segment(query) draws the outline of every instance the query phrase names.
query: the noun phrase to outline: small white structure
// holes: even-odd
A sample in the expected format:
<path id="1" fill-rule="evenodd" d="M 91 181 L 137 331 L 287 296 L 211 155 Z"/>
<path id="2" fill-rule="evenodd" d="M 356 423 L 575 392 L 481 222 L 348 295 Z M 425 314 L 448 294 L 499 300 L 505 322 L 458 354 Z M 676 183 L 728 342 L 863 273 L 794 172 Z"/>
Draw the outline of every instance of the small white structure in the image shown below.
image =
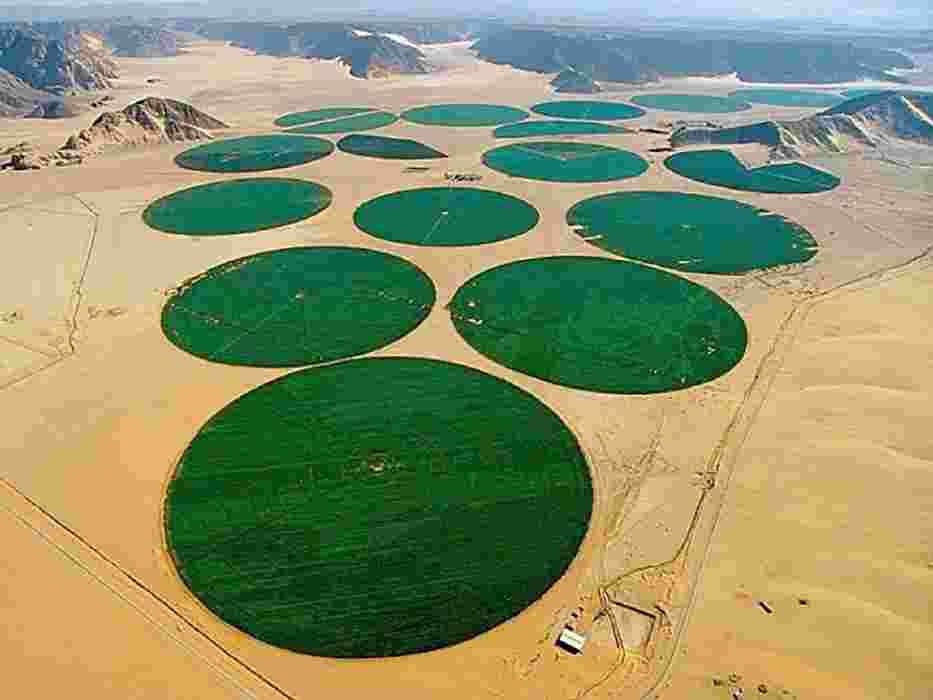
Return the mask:
<path id="1" fill-rule="evenodd" d="M 573 653 L 577 654 L 582 653 L 586 638 L 582 635 L 568 628 L 564 628 L 561 633 L 557 641 L 558 645 Z"/>

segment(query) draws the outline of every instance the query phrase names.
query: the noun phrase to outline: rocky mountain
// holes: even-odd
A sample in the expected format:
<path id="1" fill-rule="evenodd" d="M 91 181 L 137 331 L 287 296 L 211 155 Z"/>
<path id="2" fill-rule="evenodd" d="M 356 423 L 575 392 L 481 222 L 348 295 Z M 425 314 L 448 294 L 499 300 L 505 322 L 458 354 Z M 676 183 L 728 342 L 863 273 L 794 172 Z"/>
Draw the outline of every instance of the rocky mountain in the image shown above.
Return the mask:
<path id="1" fill-rule="evenodd" d="M 204 25 L 200 31 L 207 38 L 229 41 L 235 45 L 264 54 L 279 56 L 295 56 L 324 59 L 338 59 L 350 67 L 351 75 L 362 78 L 381 77 L 392 74 L 425 73 L 429 70 L 424 54 L 415 46 L 400 35 L 394 37 L 388 34 L 374 32 L 339 23 L 307 23 L 283 24 L 248 22 L 217 22 Z"/>
<path id="2" fill-rule="evenodd" d="M 227 128 L 226 124 L 186 103 L 169 99 L 149 97 L 132 104 L 120 111 L 103 113 L 87 128 L 71 136 L 60 149 L 51 153 L 39 153 L 25 144 L 18 144 L 4 153 L 11 159 L 0 167 L 21 170 L 37 169 L 51 164 L 66 165 L 80 163 L 86 158 L 114 145 L 126 146 L 207 140 L 211 139 L 213 130 Z"/>
<path id="3" fill-rule="evenodd" d="M 914 67 L 913 61 L 897 51 L 834 40 L 784 37 L 743 39 L 734 37 L 700 38 L 693 34 L 671 32 L 666 34 L 561 31 L 546 29 L 505 29 L 488 34 L 472 45 L 481 59 L 522 69 L 545 73 L 556 73 L 569 66 L 600 81 L 641 82 L 667 77 L 708 76 L 736 73 L 741 80 L 748 82 L 788 83 L 793 82 L 830 83 L 869 78 L 896 79 L 886 72 L 893 68 L 904 69 Z"/>
<path id="4" fill-rule="evenodd" d="M 554 87 L 556 92 L 561 93 L 592 94 L 600 92 L 602 89 L 592 78 L 585 74 L 577 71 L 572 68 L 566 68 L 556 75 L 550 82 L 551 86 Z"/>
<path id="5" fill-rule="evenodd" d="M 7 27 L 0 27 L 0 68 L 12 74 L 33 88 L 59 93 L 75 89 L 98 89 L 110 87 L 110 80 L 117 77 L 117 70 L 101 38 L 88 33 L 68 34 L 59 39 L 54 39 L 30 27 Z"/>
<path id="6" fill-rule="evenodd" d="M 0 117 L 13 117 L 28 113 L 34 109 L 36 105 L 50 98 L 49 94 L 31 87 L 8 71 L 0 69 Z"/>
<path id="7" fill-rule="evenodd" d="M 842 153 L 880 147 L 894 140 L 933 146 L 933 95 L 888 91 L 849 100 L 810 117 L 789 121 L 770 121 L 730 128 L 681 128 L 673 132 L 670 138 L 672 146 L 707 144 L 725 145 L 729 144 L 758 143 L 769 147 L 773 159 L 796 159 L 811 153 Z"/>
<path id="8" fill-rule="evenodd" d="M 178 34 L 159 27 L 140 24 L 107 24 L 102 26 L 97 30 L 103 38 L 106 44 L 116 56 L 151 58 L 157 57 L 176 56 L 179 52 Z"/>

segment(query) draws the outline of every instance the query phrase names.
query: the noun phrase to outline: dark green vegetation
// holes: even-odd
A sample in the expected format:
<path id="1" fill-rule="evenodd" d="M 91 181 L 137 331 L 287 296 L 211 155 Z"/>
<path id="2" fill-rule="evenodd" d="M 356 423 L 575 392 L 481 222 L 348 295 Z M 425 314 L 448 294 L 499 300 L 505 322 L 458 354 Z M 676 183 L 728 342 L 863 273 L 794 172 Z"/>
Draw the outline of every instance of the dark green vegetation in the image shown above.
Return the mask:
<path id="1" fill-rule="evenodd" d="M 459 289 L 448 307 L 457 330 L 469 344 L 485 356 L 515 370 L 565 386 L 607 393 L 646 394 L 680 389 L 709 381 L 727 372 L 742 359 L 747 342 L 745 323 L 735 310 L 712 291 L 669 273 L 634 263 L 590 257 L 555 257 L 514 262 L 479 274 Z"/>
<path id="2" fill-rule="evenodd" d="M 629 130 L 624 127 L 597 122 L 554 120 L 531 120 L 497 127 L 494 131 L 494 137 L 499 138 L 518 138 L 569 135 L 584 135 L 619 134 L 629 133 Z"/>
<path id="3" fill-rule="evenodd" d="M 289 650 L 328 657 L 381 657 L 427 651 L 467 640 L 509 619 L 539 598 L 568 567 L 585 535 L 592 508 L 592 489 L 587 465 L 574 436 L 554 413 L 523 390 L 476 370 L 442 361 L 408 358 L 369 358 L 291 373 L 243 395 L 211 418 L 188 446 L 169 485 L 165 511 L 166 538 L 184 582 L 207 607 L 226 622 L 263 641 Z"/>
<path id="4" fill-rule="evenodd" d="M 799 194 L 829 191 L 839 185 L 840 181 L 836 176 L 800 163 L 792 162 L 749 169 L 728 150 L 714 149 L 713 150 L 693 151 L 674 154 L 664 161 L 665 166 L 677 174 L 705 183 L 739 190 L 768 193 Z"/>
<path id="5" fill-rule="evenodd" d="M 523 110 L 506 106 L 487 104 L 438 104 L 410 109 L 402 113 L 402 118 L 410 122 L 424 125 L 456 127 L 471 127 L 496 126 L 502 124 L 519 121 L 528 117 L 528 113 Z"/>
<path id="6" fill-rule="evenodd" d="M 641 106 L 659 110 L 685 112 L 708 113 L 728 113 L 746 110 L 751 108 L 750 104 L 741 100 L 726 97 L 690 94 L 648 94 L 634 96 L 631 101 Z"/>
<path id="7" fill-rule="evenodd" d="M 370 107 L 336 107 L 332 108 L 324 108 L 313 110 L 287 114 L 275 120 L 275 125 L 282 127 L 289 127 L 345 117 L 370 112 L 377 111 Z"/>
<path id="8" fill-rule="evenodd" d="M 558 182 L 601 182 L 617 180 L 638 176 L 647 170 L 649 164 L 635 153 L 602 145 L 567 142 L 535 142 L 526 144 L 516 144 L 495 148 L 483 154 L 483 163 L 493 169 L 515 177 Z"/>
<path id="9" fill-rule="evenodd" d="M 598 81 L 641 82 L 681 76 L 712 76 L 737 73 L 740 80 L 751 83 L 836 83 L 864 78 L 897 79 L 885 72 L 891 68 L 911 68 L 915 65 L 903 53 L 879 46 L 875 39 L 866 37 L 816 35 L 812 37 L 764 32 L 703 29 L 681 29 L 640 31 L 606 28 L 577 30 L 562 26 L 554 29 L 502 27 L 484 34 L 473 46 L 481 59 L 541 73 L 556 73 L 570 67 Z M 917 37 L 917 54 L 929 49 L 929 40 Z"/>
<path id="10" fill-rule="evenodd" d="M 410 332 L 428 315 L 436 297 L 432 282 L 415 265 L 394 256 L 365 249 L 334 247 L 298 247 L 267 252 L 224 263 L 189 281 L 166 303 L 162 315 L 162 329 L 169 340 L 184 350 L 203 359 L 227 364 L 274 367 L 300 366 L 346 358 L 381 348 Z"/>
<path id="11" fill-rule="evenodd" d="M 352 134 L 344 137 L 336 144 L 341 151 L 357 155 L 387 159 L 415 159 L 446 158 L 447 155 L 429 146 L 414 140 L 371 135 Z"/>
<path id="12" fill-rule="evenodd" d="M 844 100 L 840 95 L 826 92 L 772 89 L 742 89 L 730 93 L 730 97 L 755 104 L 761 104 L 792 107 L 812 107 L 816 108 L 833 106 Z"/>
<path id="13" fill-rule="evenodd" d="M 618 102 L 575 100 L 566 100 L 537 104 L 531 108 L 533 112 L 546 116 L 559 118 L 604 121 L 623 120 L 636 118 L 645 115 L 645 110 Z"/>
<path id="14" fill-rule="evenodd" d="M 168 233 L 198 236 L 241 234 L 273 228 L 300 221 L 320 212 L 330 205 L 332 198 L 330 190 L 318 184 L 302 180 L 285 178 L 249 178 L 210 183 L 181 190 L 158 199 L 147 207 L 142 216 L 145 223 L 154 228 Z"/>
<path id="15" fill-rule="evenodd" d="M 515 237 L 531 229 L 538 222 L 539 216 L 536 209 L 518 198 L 489 190 L 465 187 L 433 187 L 401 191 L 378 197 L 361 205 L 354 214 L 354 223 L 365 232 L 382 239 L 403 243 L 434 246 L 463 246 L 483 244 Z"/>
<path id="16" fill-rule="evenodd" d="M 245 137 L 218 141 L 194 147 L 176 156 L 175 164 L 187 169 L 203 171 L 227 173 L 256 172 L 290 167 L 321 159 L 334 151 L 334 145 L 326 140 L 286 134 L 273 134 Z"/>
<path id="17" fill-rule="evenodd" d="M 291 134 L 323 134 L 344 133 L 371 130 L 389 125 L 397 121 L 399 117 L 388 112 L 380 111 L 372 111 L 367 113 L 349 116 L 327 121 L 322 121 L 293 128 L 287 131 Z"/>
<path id="18" fill-rule="evenodd" d="M 818 244 L 806 230 L 778 215 L 743 203 L 720 198 L 673 192 L 640 191 L 612 193 L 584 200 L 573 206 L 567 214 L 567 221 L 582 238 L 604 250 L 629 258 L 680 270 L 707 273 L 735 274 L 763 268 L 805 262 L 816 254 Z"/>

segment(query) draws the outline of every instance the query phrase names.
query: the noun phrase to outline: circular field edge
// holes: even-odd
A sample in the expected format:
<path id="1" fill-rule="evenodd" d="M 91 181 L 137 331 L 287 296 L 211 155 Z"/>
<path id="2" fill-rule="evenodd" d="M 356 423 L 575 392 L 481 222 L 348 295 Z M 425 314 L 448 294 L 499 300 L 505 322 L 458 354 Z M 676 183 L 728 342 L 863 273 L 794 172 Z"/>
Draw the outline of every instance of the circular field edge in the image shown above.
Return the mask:
<path id="1" fill-rule="evenodd" d="M 145 224 L 155 230 L 171 235 L 179 235 L 197 237 L 244 235 L 271 230 L 296 223 L 312 217 L 326 210 L 333 203 L 333 192 L 327 187 L 315 182 L 298 178 L 269 177 L 248 177 L 209 182 L 180 189 L 158 198 L 146 206 L 141 216 Z M 289 217 L 266 226 L 245 230 L 216 233 L 191 233 L 174 229 L 169 229 L 161 227 L 152 222 L 152 209 L 159 204 L 180 193 L 243 182 L 255 181 L 258 180 L 273 180 L 314 187 L 327 196 L 324 205 L 305 215 Z"/>
<path id="2" fill-rule="evenodd" d="M 727 184 L 720 180 L 688 174 L 682 170 L 678 163 L 686 157 L 694 157 L 698 154 L 720 152 L 730 153 L 737 163 L 742 163 L 728 149 L 713 148 L 711 149 L 682 151 L 674 153 L 663 160 L 663 167 L 679 176 L 697 182 L 734 191 L 766 194 L 799 195 L 819 194 L 835 190 L 842 182 L 842 178 L 827 170 L 821 169 L 800 161 L 791 161 L 745 169 L 748 174 L 754 170 L 765 170 L 783 165 L 801 164 L 814 171 L 832 177 L 834 181 L 829 187 L 811 187 L 805 190 L 795 192 L 769 188 L 762 188 L 744 187 L 737 184 Z"/>
<path id="3" fill-rule="evenodd" d="M 492 378 L 509 389 L 528 398 L 564 428 L 578 454 L 589 489 L 589 512 L 573 556 L 569 558 L 562 570 L 539 595 L 505 619 L 473 635 L 448 644 L 413 652 L 390 656 L 338 657 L 319 656 L 319 658 L 337 658 L 349 661 L 382 658 L 400 658 L 454 647 L 482 637 L 525 614 L 551 591 L 581 559 L 585 545 L 592 533 L 593 516 L 597 503 L 597 481 L 591 464 L 576 432 L 560 414 L 547 403 L 533 393 L 506 379 L 462 363 L 427 357 L 402 355 L 400 356 L 352 358 L 317 367 L 304 367 L 274 378 L 239 394 L 211 414 L 203 421 L 187 443 L 181 455 L 173 462 L 163 483 L 159 512 L 162 551 L 170 563 L 172 574 L 192 601 L 217 621 L 259 643 L 273 648 L 311 656 L 316 654 L 283 647 L 255 636 L 241 627 L 226 620 L 204 603 L 193 590 L 183 573 L 173 545 L 169 517 L 170 488 L 177 477 L 185 453 L 204 428 L 234 403 L 273 384 L 286 381 L 293 375 L 357 362 L 412 361 L 452 366 Z"/>
<path id="4" fill-rule="evenodd" d="M 335 150 L 334 144 L 329 140 L 309 135 L 283 133 L 276 134 L 265 134 L 254 136 L 246 136 L 200 144 L 187 149 L 174 157 L 173 161 L 177 166 L 190 171 L 224 174 L 253 173 L 266 172 L 295 167 L 320 160 L 332 154 Z M 255 168 L 230 170 L 223 170 L 207 167 L 200 167 L 196 165 L 184 162 L 186 156 L 190 157 L 191 154 L 199 150 L 229 142 L 256 138 L 258 136 L 282 136 L 307 139 L 322 147 L 322 152 L 296 163 Z"/>
<path id="5" fill-rule="evenodd" d="M 527 110 L 507 105 L 488 103 L 438 103 L 423 105 L 407 109 L 400 113 L 399 117 L 407 122 L 424 126 L 433 126 L 451 128 L 488 128 L 521 121 L 528 118 L 529 114 Z M 448 121 L 427 120 L 411 115 L 433 109 L 449 107 L 494 107 L 504 111 L 508 111 L 512 116 L 505 118 L 493 120 L 488 119 L 478 123 L 452 123 Z"/>
<path id="6" fill-rule="evenodd" d="M 659 111 L 668 111 L 688 113 L 728 114 L 741 112 L 751 110 L 753 105 L 748 102 L 718 95 L 695 95 L 683 93 L 647 93 L 633 96 L 630 101 L 638 106 Z M 679 109 L 663 106 L 657 106 L 645 103 L 643 98 L 649 98 L 649 103 L 653 97 L 698 97 L 711 98 L 717 101 L 727 102 L 731 102 L 735 104 L 737 108 L 725 110 L 721 109 L 708 110 L 698 109 Z"/>
<path id="7" fill-rule="evenodd" d="M 496 172 L 512 177 L 543 182 L 574 184 L 596 184 L 610 182 L 616 182 L 642 176 L 649 169 L 651 164 L 637 152 L 601 144 L 586 143 L 573 141 L 538 141 L 532 142 L 508 143 L 485 150 L 481 157 L 481 162 L 487 167 Z M 638 172 L 619 177 L 595 179 L 567 179 L 538 177 L 521 174 L 516 174 L 492 165 L 488 160 L 491 155 L 512 149 L 525 148 L 539 144 L 548 144 L 565 145 L 569 143 L 593 148 L 594 152 L 601 152 L 608 156 L 614 153 L 631 155 L 641 161 Z"/>
<path id="8" fill-rule="evenodd" d="M 340 138 L 337 143 L 337 148 L 342 152 L 362 157 L 376 158 L 383 160 L 433 160 L 447 158 L 448 155 L 429 145 L 413 139 L 361 133 L 349 133 Z M 411 145 L 425 149 L 431 153 L 427 155 L 403 156 L 383 155 L 373 152 L 367 152 L 362 148 L 356 147 L 352 142 L 360 139 L 370 139 L 400 145 Z"/>
<path id="9" fill-rule="evenodd" d="M 424 323 L 437 303 L 437 288 L 432 278 L 416 264 L 397 255 L 367 248 L 350 246 L 297 246 L 257 252 L 222 262 L 184 281 L 179 288 L 192 286 L 218 268 L 231 267 L 255 257 L 288 250 L 325 250 L 332 249 L 355 250 L 378 254 L 403 262 L 415 270 L 427 283 L 431 293 L 431 300 L 427 311 L 417 322 L 378 345 L 352 354 L 318 362 L 302 362 L 286 364 L 276 363 L 253 363 L 227 362 L 206 356 L 202 353 L 196 353 L 175 343 L 166 331 L 166 318 L 170 306 L 180 297 L 181 293 L 174 294 L 164 303 L 160 312 L 160 329 L 165 339 L 180 351 L 209 363 L 234 367 L 279 368 L 289 369 L 318 367 L 360 358 L 370 353 L 387 347 L 412 333 Z"/>
<path id="10" fill-rule="evenodd" d="M 372 111 L 380 111 L 380 108 L 360 107 L 345 107 L 343 108 L 321 108 L 313 110 L 306 110 L 284 114 L 274 120 L 273 124 L 278 127 L 287 128 L 303 125 L 307 125 L 327 120 L 336 120 L 351 116 L 355 116 Z M 343 113 L 336 116 L 327 115 L 326 113 L 335 110 L 339 110 Z M 325 116 L 311 116 L 305 120 L 304 116 L 325 113 Z M 303 118 L 299 121 L 294 121 L 294 119 L 299 117 Z"/>
<path id="11" fill-rule="evenodd" d="M 553 100 L 536 104 L 531 107 L 530 111 L 536 114 L 553 118 L 602 122 L 624 121 L 639 118 L 647 114 L 646 109 L 621 102 L 590 100 Z M 582 116 L 569 116 L 560 113 L 563 107 L 576 104 L 595 105 L 619 108 L 623 108 L 631 112 L 623 116 L 603 117 L 586 115 Z"/>

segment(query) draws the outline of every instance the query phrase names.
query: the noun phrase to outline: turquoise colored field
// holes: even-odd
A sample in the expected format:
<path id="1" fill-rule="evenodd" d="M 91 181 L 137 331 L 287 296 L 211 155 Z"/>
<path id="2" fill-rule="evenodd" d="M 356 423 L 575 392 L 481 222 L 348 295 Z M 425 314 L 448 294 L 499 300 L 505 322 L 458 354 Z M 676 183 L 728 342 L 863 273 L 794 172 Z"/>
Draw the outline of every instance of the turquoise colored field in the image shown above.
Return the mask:
<path id="1" fill-rule="evenodd" d="M 704 113 L 728 113 L 742 111 L 752 108 L 750 104 L 745 101 L 728 97 L 690 94 L 648 94 L 633 97 L 631 101 L 635 104 L 653 109 L 669 111 Z"/>
<path id="2" fill-rule="evenodd" d="M 523 110 L 507 106 L 486 104 L 440 104 L 415 108 L 403 112 L 401 116 L 407 121 L 418 124 L 434 126 L 461 127 L 487 127 L 519 121 L 528 117 L 528 113 Z"/>
<path id="3" fill-rule="evenodd" d="M 792 162 L 765 166 L 749 169 L 729 151 L 724 149 L 711 150 L 691 151 L 674 154 L 664 161 L 665 166 L 676 173 L 694 180 L 731 189 L 766 193 L 795 194 L 817 193 L 831 190 L 841 183 L 836 176 L 800 163 Z"/>
<path id="4" fill-rule="evenodd" d="M 294 134 L 329 134 L 355 132 L 375 129 L 390 125 L 398 120 L 397 116 L 388 112 L 380 111 L 371 111 L 366 113 L 325 121 L 320 121 L 289 129 L 287 133 Z"/>
<path id="5" fill-rule="evenodd" d="M 599 122 L 551 120 L 533 120 L 500 126 L 493 131 L 495 138 L 520 138 L 550 136 L 623 134 L 630 132 L 626 128 Z"/>
<path id="6" fill-rule="evenodd" d="M 841 95 L 827 92 L 776 89 L 743 89 L 731 93 L 729 97 L 755 104 L 763 104 L 776 106 L 797 107 L 830 107 L 840 103 L 844 99 Z"/>
<path id="7" fill-rule="evenodd" d="M 532 107 L 533 112 L 550 117 L 603 121 L 625 120 L 637 118 L 645 114 L 645 110 L 619 102 L 580 100 L 565 100 L 538 104 Z"/>
<path id="8" fill-rule="evenodd" d="M 275 120 L 275 125 L 282 127 L 290 127 L 346 117 L 369 112 L 378 111 L 373 108 L 367 107 L 336 107 L 334 108 L 324 108 L 313 110 L 287 114 Z"/>
<path id="9" fill-rule="evenodd" d="M 332 153 L 335 147 L 332 143 L 323 139 L 284 134 L 271 134 L 230 139 L 208 143 L 187 150 L 175 157 L 176 164 L 186 169 L 224 173 L 258 172 L 290 167 L 318 160 Z"/>
<path id="10" fill-rule="evenodd" d="M 336 145 L 341 151 L 357 155 L 386 159 L 400 159 L 404 160 L 421 159 L 446 158 L 446 154 L 415 140 L 363 134 L 352 134 L 342 138 Z"/>
<path id="11" fill-rule="evenodd" d="M 543 141 L 502 146 L 483 153 L 483 163 L 494 170 L 516 177 L 556 182 L 605 182 L 635 177 L 647 171 L 648 163 L 638 155 L 628 151 L 601 145 L 570 142 L 547 142 Z"/>

